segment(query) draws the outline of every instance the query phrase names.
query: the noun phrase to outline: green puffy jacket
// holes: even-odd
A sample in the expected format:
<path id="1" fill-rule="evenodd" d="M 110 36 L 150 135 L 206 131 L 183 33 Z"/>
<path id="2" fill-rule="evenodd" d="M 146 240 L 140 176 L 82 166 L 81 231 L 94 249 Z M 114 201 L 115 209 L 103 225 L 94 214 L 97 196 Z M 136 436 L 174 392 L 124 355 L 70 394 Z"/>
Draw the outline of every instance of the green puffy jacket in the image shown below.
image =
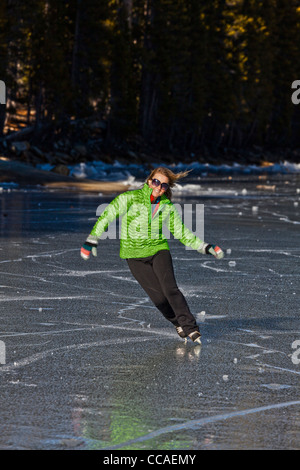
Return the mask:
<path id="1" fill-rule="evenodd" d="M 163 226 L 165 231 L 171 232 L 175 238 L 185 245 L 202 253 L 205 253 L 206 244 L 196 236 L 184 225 L 180 216 L 177 210 L 170 200 L 163 194 L 161 197 L 158 209 L 153 217 L 152 214 L 150 196 L 153 190 L 145 183 L 142 189 L 127 191 L 119 195 L 108 205 L 99 218 L 93 228 L 88 240 L 93 241 L 98 240 L 110 224 L 118 217 L 122 217 L 120 240 L 120 257 L 124 259 L 129 258 L 142 258 L 151 256 L 161 250 L 169 249 L 167 238 L 163 231 Z"/>

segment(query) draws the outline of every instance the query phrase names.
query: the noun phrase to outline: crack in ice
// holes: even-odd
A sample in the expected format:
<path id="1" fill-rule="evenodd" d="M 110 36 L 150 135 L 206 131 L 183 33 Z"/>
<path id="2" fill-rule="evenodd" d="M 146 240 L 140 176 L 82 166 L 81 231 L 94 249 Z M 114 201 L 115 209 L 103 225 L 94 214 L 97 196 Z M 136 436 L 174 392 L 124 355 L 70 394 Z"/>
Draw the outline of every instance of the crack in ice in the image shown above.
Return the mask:
<path id="1" fill-rule="evenodd" d="M 142 436 L 110 447 L 106 447 L 101 450 L 111 449 L 110 450 L 124 447 L 141 442 L 147 441 L 154 438 L 158 437 L 162 435 L 178 431 L 192 429 L 196 429 L 204 425 L 228 419 L 237 417 L 244 416 L 265 411 L 283 408 L 296 405 L 300 405 L 300 401 L 292 401 L 288 402 L 268 405 L 260 407 L 237 411 L 194 420 L 191 420 L 184 423 L 168 426 L 161 428 Z"/>

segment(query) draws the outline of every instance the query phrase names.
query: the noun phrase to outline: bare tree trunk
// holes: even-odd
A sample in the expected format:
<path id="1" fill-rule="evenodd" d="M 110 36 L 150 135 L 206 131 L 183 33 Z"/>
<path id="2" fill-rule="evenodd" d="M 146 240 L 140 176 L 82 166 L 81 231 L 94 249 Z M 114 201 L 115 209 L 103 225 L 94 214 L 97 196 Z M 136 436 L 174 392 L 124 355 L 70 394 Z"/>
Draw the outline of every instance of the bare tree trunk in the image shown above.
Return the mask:
<path id="1" fill-rule="evenodd" d="M 75 25 L 74 40 L 73 49 L 72 60 L 71 81 L 72 86 L 75 87 L 78 81 L 78 57 L 79 45 L 80 27 L 79 29 L 80 21 L 81 0 L 77 0 L 77 5 L 76 20 Z"/>
<path id="2" fill-rule="evenodd" d="M 141 134 L 146 140 L 151 133 L 156 100 L 155 75 L 150 71 L 147 63 L 143 63 L 142 72 L 141 98 L 140 101 L 139 125 Z M 145 5 L 144 9 L 146 18 L 145 19 L 145 25 L 144 48 L 147 53 L 153 49 L 151 38 L 148 31 L 149 30 L 148 25 L 152 25 L 154 17 L 154 9 L 152 4 L 152 0 L 145 0 Z"/>
<path id="3" fill-rule="evenodd" d="M 0 136 L 4 135 L 3 134 L 5 121 L 6 115 L 6 87 L 5 83 L 1 80 L 0 81 Z"/>
<path id="4" fill-rule="evenodd" d="M 133 29 L 132 28 L 132 16 L 133 0 L 123 0 L 124 7 L 126 14 L 126 18 L 128 25 L 129 30 Z"/>
<path id="5" fill-rule="evenodd" d="M 43 94 L 44 96 L 43 90 L 43 86 L 44 85 L 40 84 L 38 94 L 37 92 L 35 103 L 35 109 L 36 113 L 35 120 L 35 129 L 38 129 L 40 126 L 42 121 L 43 115 Z"/>
<path id="6" fill-rule="evenodd" d="M 257 119 L 253 119 L 255 120 L 252 122 L 250 130 L 245 140 L 244 146 L 246 146 L 251 145 L 251 141 L 256 129 L 257 125 Z"/>
<path id="7" fill-rule="evenodd" d="M 3 136 L 4 128 L 6 117 L 6 107 L 4 104 L 0 106 L 0 137 Z"/>

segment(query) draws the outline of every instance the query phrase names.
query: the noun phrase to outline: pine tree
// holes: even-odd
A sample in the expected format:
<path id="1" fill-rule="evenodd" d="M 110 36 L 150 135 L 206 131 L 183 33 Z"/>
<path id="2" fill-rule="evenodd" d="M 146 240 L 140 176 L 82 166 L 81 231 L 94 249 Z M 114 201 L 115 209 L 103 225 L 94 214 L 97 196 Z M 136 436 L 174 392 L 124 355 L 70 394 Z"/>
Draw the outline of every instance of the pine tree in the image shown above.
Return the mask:
<path id="1" fill-rule="evenodd" d="M 137 78 L 134 73 L 134 40 L 132 26 L 132 18 L 131 3 L 126 0 L 113 0 L 111 3 L 111 11 L 113 19 L 111 30 L 110 59 L 111 64 L 110 71 L 110 94 L 109 105 L 110 109 L 108 121 L 109 127 L 108 126 L 107 143 L 110 144 L 117 142 L 124 141 L 136 132 L 137 120 L 137 105 L 136 88 Z"/>
<path id="2" fill-rule="evenodd" d="M 158 0 L 78 0 L 71 2 L 56 0 L 3 0 L 0 4 L 0 80 L 6 81 L 10 105 L 0 109 L 0 134 L 7 114 L 12 115 L 20 108 L 27 110 L 27 124 L 35 123 L 37 129 L 46 125 L 52 128 L 62 123 L 92 116 L 106 116 L 108 123 L 107 144 L 126 143 L 138 133 L 152 149 L 184 155 L 201 151 L 205 146 L 212 154 L 221 150 L 246 147 L 253 145 L 290 145 L 298 141 L 299 109 L 291 101 L 291 83 L 299 78 L 300 8 L 298 0 Z"/>
<path id="3" fill-rule="evenodd" d="M 72 32 L 71 86 L 73 94 L 75 117 L 82 117 L 105 108 L 109 94 L 110 45 L 113 39 L 111 30 L 112 28 L 112 20 L 108 1 L 96 2 L 92 0 L 77 0 L 76 9 L 73 16 Z"/>
<path id="4" fill-rule="evenodd" d="M 8 62 L 8 37 L 9 27 L 7 11 L 7 2 L 1 2 L 0 5 L 0 79 L 5 85 L 5 91 L 8 86 L 10 86 L 7 70 Z M 6 115 L 6 104 L 0 104 L 0 136 L 4 135 L 3 134 L 4 127 Z"/>
<path id="5" fill-rule="evenodd" d="M 274 63 L 274 80 L 273 84 L 274 90 L 272 115 L 270 121 L 270 129 L 268 133 L 268 141 L 273 144 L 282 145 L 291 145 L 292 130 L 291 126 L 293 114 L 295 110 L 291 100 L 291 83 L 300 76 L 299 58 L 300 30 L 300 9 L 298 0 L 277 0 L 276 17 L 276 28 L 274 32 L 273 38 L 275 50 Z"/>

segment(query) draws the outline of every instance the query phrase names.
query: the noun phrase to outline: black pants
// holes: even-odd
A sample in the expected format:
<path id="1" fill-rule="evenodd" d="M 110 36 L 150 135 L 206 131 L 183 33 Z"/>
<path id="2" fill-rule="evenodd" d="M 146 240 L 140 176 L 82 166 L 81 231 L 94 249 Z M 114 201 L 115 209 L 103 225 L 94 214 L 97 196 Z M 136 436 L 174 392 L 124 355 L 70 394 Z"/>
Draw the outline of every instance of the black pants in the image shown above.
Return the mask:
<path id="1" fill-rule="evenodd" d="M 188 306 L 185 298 L 178 288 L 174 275 L 172 260 L 169 250 L 161 250 L 153 256 L 142 258 L 127 259 L 129 267 L 133 275 L 148 295 L 154 304 L 164 316 L 168 320 L 175 326 L 181 326 L 187 335 L 194 331 L 199 331 L 196 321 Z"/>

